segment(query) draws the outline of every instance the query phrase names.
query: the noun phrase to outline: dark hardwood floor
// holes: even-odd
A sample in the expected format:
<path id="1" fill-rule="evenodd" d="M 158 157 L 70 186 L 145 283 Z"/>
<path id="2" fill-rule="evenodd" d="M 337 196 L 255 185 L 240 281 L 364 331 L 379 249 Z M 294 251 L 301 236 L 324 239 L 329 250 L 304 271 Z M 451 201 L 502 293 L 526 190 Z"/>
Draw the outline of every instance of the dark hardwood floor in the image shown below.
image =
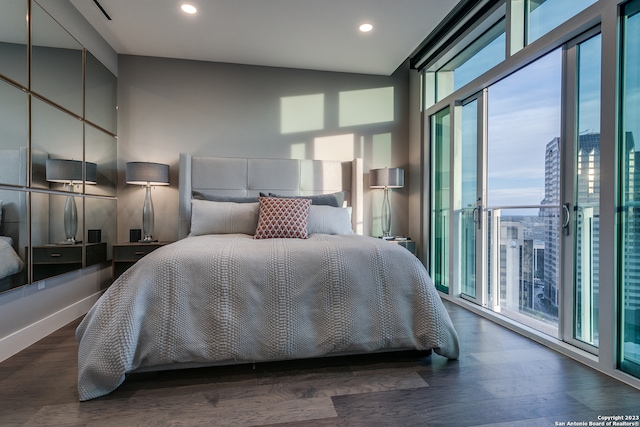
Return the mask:
<path id="1" fill-rule="evenodd" d="M 77 399 L 76 383 L 77 367 L 74 331 L 78 321 L 74 322 L 0 364 L 0 426 L 214 426 L 474 426 L 559 426 L 574 422 L 598 422 L 598 416 L 622 415 L 640 415 L 640 391 L 621 383 L 450 303 L 446 303 L 461 340 L 461 358 L 451 362 L 438 355 L 422 358 L 413 353 L 391 354 L 263 364 L 187 370 L 133 376 L 109 396 L 81 403 Z"/>

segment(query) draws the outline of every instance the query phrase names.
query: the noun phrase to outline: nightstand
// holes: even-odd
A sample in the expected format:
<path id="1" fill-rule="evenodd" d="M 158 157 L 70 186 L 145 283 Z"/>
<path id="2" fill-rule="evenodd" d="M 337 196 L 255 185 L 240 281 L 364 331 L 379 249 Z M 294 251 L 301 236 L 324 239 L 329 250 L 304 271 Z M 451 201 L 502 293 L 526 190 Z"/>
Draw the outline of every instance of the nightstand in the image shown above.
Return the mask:
<path id="1" fill-rule="evenodd" d="M 158 242 L 146 243 L 135 242 L 131 243 L 113 244 L 113 255 L 112 259 L 113 263 L 113 279 L 115 280 L 123 273 L 140 259 L 156 249 L 169 243 L 170 242 Z"/>
<path id="2" fill-rule="evenodd" d="M 82 260 L 82 244 L 64 245 L 66 244 L 48 244 L 50 245 L 33 246 L 33 282 L 61 274 L 80 269 L 83 267 Z M 100 263 L 107 260 L 107 242 L 89 243 L 85 244 L 86 252 L 86 266 Z"/>

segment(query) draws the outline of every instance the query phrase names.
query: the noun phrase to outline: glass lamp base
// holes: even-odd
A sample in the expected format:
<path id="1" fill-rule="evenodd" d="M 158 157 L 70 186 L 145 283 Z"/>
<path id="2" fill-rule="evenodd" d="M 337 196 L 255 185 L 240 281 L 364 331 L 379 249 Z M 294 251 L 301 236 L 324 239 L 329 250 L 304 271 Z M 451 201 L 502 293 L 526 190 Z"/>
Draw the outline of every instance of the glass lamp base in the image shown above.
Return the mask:
<path id="1" fill-rule="evenodd" d="M 383 238 L 390 237 L 391 219 L 391 213 L 389 197 L 389 190 L 385 186 L 384 191 L 383 204 L 382 209 L 382 213 L 381 217 L 382 225 Z"/>
<path id="2" fill-rule="evenodd" d="M 146 243 L 156 242 L 157 240 L 152 237 L 154 229 L 154 209 L 151 197 L 151 187 L 147 184 L 145 199 L 143 207 L 143 239 L 139 242 Z"/>

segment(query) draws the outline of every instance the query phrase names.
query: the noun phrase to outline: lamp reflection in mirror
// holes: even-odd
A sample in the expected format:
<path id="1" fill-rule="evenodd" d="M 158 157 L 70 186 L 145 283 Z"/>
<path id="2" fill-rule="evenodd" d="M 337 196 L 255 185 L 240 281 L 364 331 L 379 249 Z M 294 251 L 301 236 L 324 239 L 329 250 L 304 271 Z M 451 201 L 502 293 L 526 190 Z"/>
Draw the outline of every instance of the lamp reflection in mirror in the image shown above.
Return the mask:
<path id="1" fill-rule="evenodd" d="M 160 185 L 169 185 L 169 166 L 165 164 L 146 162 L 128 162 L 126 165 L 126 184 L 141 185 L 146 186 L 146 194 L 143 206 L 143 239 L 139 242 L 154 242 L 158 240 L 153 238 L 154 226 L 154 211 L 151 196 L 151 186 Z"/>
<path id="2" fill-rule="evenodd" d="M 390 237 L 391 217 L 391 213 L 389 197 L 389 189 L 396 188 L 402 188 L 404 185 L 404 170 L 401 168 L 383 168 L 370 170 L 369 176 L 370 188 L 384 188 L 384 194 L 381 219 L 382 225 L 383 238 Z"/>
<path id="3" fill-rule="evenodd" d="M 69 192 L 73 193 L 74 186 L 82 184 L 83 180 L 82 161 L 77 160 L 55 159 L 46 159 L 46 181 L 51 182 L 62 183 Z M 64 227 L 66 239 L 62 244 L 73 244 L 80 243 L 75 237 L 77 233 L 78 220 L 77 209 L 74 196 L 68 195 L 65 203 L 64 214 Z M 90 162 L 85 162 L 86 168 L 85 184 L 97 184 L 97 164 Z"/>

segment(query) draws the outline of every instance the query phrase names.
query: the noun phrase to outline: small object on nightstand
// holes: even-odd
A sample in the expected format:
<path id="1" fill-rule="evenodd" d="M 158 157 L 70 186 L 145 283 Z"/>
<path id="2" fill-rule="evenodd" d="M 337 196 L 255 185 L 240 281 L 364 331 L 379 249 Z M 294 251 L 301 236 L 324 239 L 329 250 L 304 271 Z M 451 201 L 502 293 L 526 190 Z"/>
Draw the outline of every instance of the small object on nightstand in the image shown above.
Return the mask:
<path id="1" fill-rule="evenodd" d="M 113 254 L 112 258 L 113 262 L 113 279 L 115 280 L 123 273 L 140 259 L 156 249 L 171 242 L 154 242 L 150 243 L 130 242 L 129 243 L 115 244 L 113 246 Z"/>
<path id="2" fill-rule="evenodd" d="M 101 230 L 99 229 L 90 229 L 87 234 L 88 236 L 88 243 L 100 243 L 101 241 Z"/>
<path id="3" fill-rule="evenodd" d="M 142 230 L 140 229 L 130 229 L 130 238 L 129 242 L 133 243 L 138 242 L 141 240 L 142 236 Z"/>

